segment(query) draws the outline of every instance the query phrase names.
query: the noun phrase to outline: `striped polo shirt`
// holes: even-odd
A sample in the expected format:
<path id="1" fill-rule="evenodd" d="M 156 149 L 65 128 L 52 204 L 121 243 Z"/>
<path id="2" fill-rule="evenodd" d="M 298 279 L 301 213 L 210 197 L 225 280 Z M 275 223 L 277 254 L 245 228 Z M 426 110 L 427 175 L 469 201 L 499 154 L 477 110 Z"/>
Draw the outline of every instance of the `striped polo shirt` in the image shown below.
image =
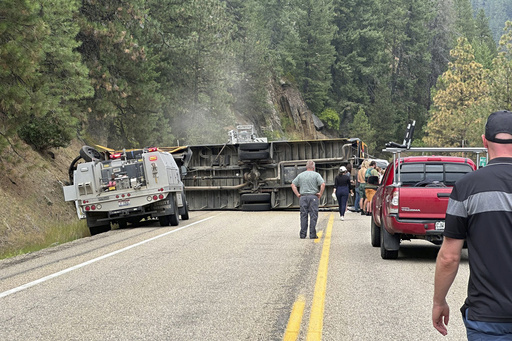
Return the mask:
<path id="1" fill-rule="evenodd" d="M 464 176 L 455 184 L 450 197 L 446 214 L 446 224 L 444 236 L 456 239 L 466 239 L 468 247 L 470 274 L 467 297 L 461 311 L 468 309 L 468 316 L 470 320 L 490 322 L 512 322 L 512 158 L 496 158 L 491 160 L 487 166 Z"/>

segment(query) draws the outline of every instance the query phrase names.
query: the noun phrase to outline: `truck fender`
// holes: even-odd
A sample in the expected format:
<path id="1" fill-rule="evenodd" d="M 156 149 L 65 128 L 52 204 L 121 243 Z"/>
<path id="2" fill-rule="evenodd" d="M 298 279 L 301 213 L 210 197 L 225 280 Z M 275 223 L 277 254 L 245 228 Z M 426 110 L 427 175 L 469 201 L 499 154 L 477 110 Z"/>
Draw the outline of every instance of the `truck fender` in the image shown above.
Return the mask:
<path id="1" fill-rule="evenodd" d="M 382 224 L 382 229 L 381 231 L 383 239 L 384 246 L 386 250 L 391 251 L 395 251 L 399 250 L 400 244 L 400 238 L 398 234 L 390 234 Z"/>

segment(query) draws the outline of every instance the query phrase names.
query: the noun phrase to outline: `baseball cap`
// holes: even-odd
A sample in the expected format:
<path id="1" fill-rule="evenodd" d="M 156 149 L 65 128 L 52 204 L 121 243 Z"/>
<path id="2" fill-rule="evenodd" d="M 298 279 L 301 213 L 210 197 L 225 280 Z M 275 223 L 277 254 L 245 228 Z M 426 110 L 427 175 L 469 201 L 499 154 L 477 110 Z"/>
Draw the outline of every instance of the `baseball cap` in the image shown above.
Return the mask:
<path id="1" fill-rule="evenodd" d="M 343 173 L 347 172 L 347 168 L 345 166 L 341 166 L 339 170 L 339 171 Z"/>
<path id="2" fill-rule="evenodd" d="M 487 122 L 485 128 L 485 138 L 489 141 L 497 143 L 504 144 L 512 143 L 512 139 L 501 139 L 494 137 L 500 133 L 507 133 L 512 135 L 512 111 L 502 110 L 504 111 L 498 111 L 493 113 L 488 117 Z"/>

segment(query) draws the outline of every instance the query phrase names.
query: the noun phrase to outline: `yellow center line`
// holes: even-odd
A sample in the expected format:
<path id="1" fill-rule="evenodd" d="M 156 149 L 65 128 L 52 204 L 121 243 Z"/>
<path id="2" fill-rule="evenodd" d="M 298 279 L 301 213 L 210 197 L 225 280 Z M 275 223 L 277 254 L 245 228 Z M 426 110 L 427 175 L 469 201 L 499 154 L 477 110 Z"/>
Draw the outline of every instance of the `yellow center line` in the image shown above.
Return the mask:
<path id="1" fill-rule="evenodd" d="M 314 243 L 319 243 L 322 237 L 323 233 L 323 231 L 318 231 L 317 233 L 318 239 L 316 239 L 315 238 Z"/>
<path id="2" fill-rule="evenodd" d="M 293 341 L 297 340 L 300 331 L 300 327 L 303 315 L 305 304 L 305 296 L 300 295 L 295 303 L 294 303 L 290 317 L 283 340 L 286 341 Z"/>
<path id="3" fill-rule="evenodd" d="M 318 269 L 317 277 L 311 311 L 306 341 L 321 340 L 322 334 L 323 320 L 325 296 L 327 280 L 328 264 L 331 240 L 332 229 L 334 220 L 334 214 L 331 214 L 327 227 L 320 261 Z"/>

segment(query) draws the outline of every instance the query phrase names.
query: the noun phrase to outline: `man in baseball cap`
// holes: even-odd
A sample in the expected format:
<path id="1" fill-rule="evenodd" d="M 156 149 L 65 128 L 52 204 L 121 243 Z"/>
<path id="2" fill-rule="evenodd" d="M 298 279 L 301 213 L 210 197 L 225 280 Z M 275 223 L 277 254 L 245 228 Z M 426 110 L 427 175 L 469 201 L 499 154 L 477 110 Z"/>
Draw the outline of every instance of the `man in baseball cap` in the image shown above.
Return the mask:
<path id="1" fill-rule="evenodd" d="M 466 299 L 461 309 L 462 317 L 466 328 L 468 340 L 512 340 L 512 277 L 510 273 L 512 261 L 512 179 L 512 112 L 503 110 L 492 113 L 488 118 L 482 138 L 484 147 L 488 149 L 489 161 L 488 165 L 466 175 L 457 182 L 452 190 L 447 208 L 443 243 L 437 257 L 436 265 L 432 314 L 432 324 L 441 334 L 446 335 L 449 318 L 449 307 L 446 301 L 446 296 L 456 276 L 460 261 L 462 245 L 467 241 L 470 272 Z"/>

